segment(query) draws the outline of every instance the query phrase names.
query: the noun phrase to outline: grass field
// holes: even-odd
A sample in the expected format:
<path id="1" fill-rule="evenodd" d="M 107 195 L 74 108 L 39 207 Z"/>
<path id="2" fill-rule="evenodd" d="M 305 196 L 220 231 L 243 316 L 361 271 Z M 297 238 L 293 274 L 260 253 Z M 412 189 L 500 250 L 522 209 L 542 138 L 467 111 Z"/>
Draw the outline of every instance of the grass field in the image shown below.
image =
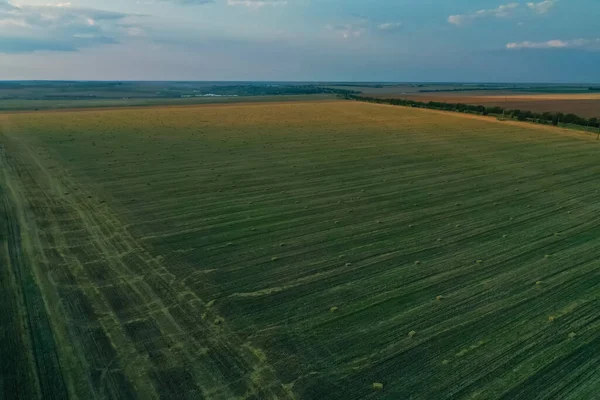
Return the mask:
<path id="1" fill-rule="evenodd" d="M 600 142 L 594 137 L 544 126 L 522 125 L 433 111 L 353 102 L 299 102 L 63 112 L 0 114 L 0 262 L 1 327 L 0 332 L 0 398 L 85 399 L 578 399 L 593 398 L 600 389 L 600 256 L 600 199 L 598 192 Z"/>
<path id="2" fill-rule="evenodd" d="M 15 99 L 4 100 L 0 98 L 0 112 L 30 111 L 33 110 L 56 110 L 75 109 L 129 107 L 164 106 L 179 106 L 213 104 L 224 104 L 254 102 L 275 102 L 308 101 L 330 100 L 335 99 L 335 95 L 321 94 L 313 95 L 293 95 L 259 96 L 218 97 L 172 98 L 142 98 L 120 99 L 60 100 L 37 100 Z"/>

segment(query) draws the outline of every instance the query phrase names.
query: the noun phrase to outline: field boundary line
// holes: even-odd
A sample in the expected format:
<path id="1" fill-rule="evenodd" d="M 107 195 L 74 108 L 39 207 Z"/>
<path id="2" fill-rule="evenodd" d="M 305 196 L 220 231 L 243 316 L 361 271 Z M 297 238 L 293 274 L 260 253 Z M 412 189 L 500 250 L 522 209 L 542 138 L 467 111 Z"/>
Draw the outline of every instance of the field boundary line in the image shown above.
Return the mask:
<path id="1" fill-rule="evenodd" d="M 579 129 L 572 129 L 547 125 L 517 121 L 508 120 L 504 121 L 499 120 L 494 116 L 486 116 L 463 113 L 452 111 L 437 110 L 425 108 L 404 106 L 379 103 L 372 103 L 360 101 L 355 101 L 357 102 L 374 106 L 379 106 L 393 108 L 405 108 L 421 112 L 452 116 L 458 118 L 468 119 L 488 122 L 496 124 L 515 126 L 517 127 L 548 131 L 556 133 L 561 133 L 567 136 L 571 136 L 576 138 L 596 141 L 597 133 L 593 132 L 590 133 Z"/>

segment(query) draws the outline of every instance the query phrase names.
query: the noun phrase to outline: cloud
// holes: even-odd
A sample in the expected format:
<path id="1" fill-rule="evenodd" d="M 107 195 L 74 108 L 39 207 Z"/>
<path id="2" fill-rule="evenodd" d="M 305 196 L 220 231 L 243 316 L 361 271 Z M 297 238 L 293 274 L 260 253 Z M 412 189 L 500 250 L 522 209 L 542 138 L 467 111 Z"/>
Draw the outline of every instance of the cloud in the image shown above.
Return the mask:
<path id="1" fill-rule="evenodd" d="M 584 39 L 562 40 L 551 40 L 543 42 L 536 42 L 526 41 L 518 43 L 507 43 L 506 48 L 511 50 L 528 49 L 563 49 L 567 48 L 584 49 L 600 49 L 600 38 L 595 39 Z"/>
<path id="2" fill-rule="evenodd" d="M 271 6 L 286 5 L 288 0 L 227 0 L 227 4 L 230 6 L 243 6 L 255 8 L 260 8 L 266 6 Z"/>
<path id="3" fill-rule="evenodd" d="M 366 28 L 362 25 L 348 24 L 341 24 L 339 25 L 327 25 L 327 29 L 336 33 L 337 34 L 341 35 L 344 39 L 355 38 L 362 36 L 366 32 Z"/>
<path id="4" fill-rule="evenodd" d="M 395 31 L 401 28 L 402 27 L 402 23 L 400 22 L 389 22 L 387 23 L 383 23 L 377 26 L 377 30 L 378 29 L 382 31 Z"/>
<path id="5" fill-rule="evenodd" d="M 203 5 L 207 4 L 214 3 L 214 0 L 160 0 L 164 2 L 174 3 L 173 4 L 190 6 L 199 5 Z"/>
<path id="6" fill-rule="evenodd" d="M 462 25 L 467 17 L 468 16 L 462 15 L 450 15 L 448 18 L 448 22 L 451 24 L 458 25 Z"/>
<path id="7" fill-rule="evenodd" d="M 354 18 L 353 22 L 347 23 L 332 24 L 326 25 L 327 30 L 334 32 L 336 36 L 340 36 L 346 39 L 361 37 L 368 33 L 381 32 L 389 32 L 389 33 L 398 31 L 402 28 L 403 24 L 402 22 L 389 22 L 377 23 L 365 17 L 358 16 Z"/>
<path id="8" fill-rule="evenodd" d="M 2 0 L 0 0 L 0 11 L 11 10 L 13 10 L 15 7 L 13 5 L 6 1 Z"/>
<path id="9" fill-rule="evenodd" d="M 87 47 L 107 44 L 118 43 L 121 38 L 129 36 L 140 35 L 143 30 L 132 21 L 138 16 L 130 14 L 87 8 L 72 7 L 70 3 L 37 6 L 29 5 L 17 5 L 0 0 L 0 53 L 30 52 L 43 50 L 54 51 L 72 51 Z"/>
<path id="10" fill-rule="evenodd" d="M 477 19 L 488 17 L 495 17 L 499 18 L 511 16 L 512 11 L 520 7 L 520 4 L 513 2 L 514 3 L 505 4 L 493 9 L 484 9 L 468 14 L 464 14 L 450 15 L 448 18 L 448 22 L 457 26 L 462 25 L 470 21 Z"/>
<path id="11" fill-rule="evenodd" d="M 227 0 L 226 4 L 230 6 L 243 6 L 251 8 L 261 8 L 267 6 L 278 6 L 285 5 L 289 2 L 286 0 Z M 216 2 L 216 0 L 158 0 L 163 2 L 168 3 L 185 6 L 197 6 L 202 5 L 211 4 Z"/>
<path id="12" fill-rule="evenodd" d="M 535 12 L 539 14 L 543 14 L 547 13 L 550 9 L 554 7 L 558 1 L 559 0 L 547 0 L 540 2 L 536 3 L 532 2 L 527 3 L 527 7 L 528 7 Z"/>

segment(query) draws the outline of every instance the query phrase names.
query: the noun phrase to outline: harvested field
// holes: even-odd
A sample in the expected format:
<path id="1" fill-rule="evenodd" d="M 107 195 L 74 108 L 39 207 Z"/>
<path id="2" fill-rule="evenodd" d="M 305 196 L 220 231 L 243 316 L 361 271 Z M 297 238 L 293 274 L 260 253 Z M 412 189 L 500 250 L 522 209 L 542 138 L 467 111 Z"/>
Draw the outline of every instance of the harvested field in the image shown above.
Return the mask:
<path id="1" fill-rule="evenodd" d="M 600 388 L 600 314 L 600 251 L 599 142 L 593 137 L 543 126 L 513 124 L 425 110 L 353 102 L 293 103 L 4 114 L 0 116 L 0 262 L 0 298 L 3 302 L 0 355 L 3 359 L 0 395 L 23 389 L 20 398 L 143 399 L 572 399 L 593 398 Z"/>
<path id="2" fill-rule="evenodd" d="M 433 101 L 437 102 L 456 103 L 460 103 L 474 105 L 482 105 L 488 107 L 498 106 L 508 109 L 517 109 L 541 113 L 544 112 L 553 112 L 572 113 L 584 117 L 596 117 L 600 118 L 600 94 L 595 93 L 587 94 L 538 94 L 524 95 L 509 94 L 503 95 L 475 94 L 471 91 L 458 94 L 454 93 L 430 93 L 403 95 L 377 96 L 384 98 L 399 98 L 425 102 Z"/>

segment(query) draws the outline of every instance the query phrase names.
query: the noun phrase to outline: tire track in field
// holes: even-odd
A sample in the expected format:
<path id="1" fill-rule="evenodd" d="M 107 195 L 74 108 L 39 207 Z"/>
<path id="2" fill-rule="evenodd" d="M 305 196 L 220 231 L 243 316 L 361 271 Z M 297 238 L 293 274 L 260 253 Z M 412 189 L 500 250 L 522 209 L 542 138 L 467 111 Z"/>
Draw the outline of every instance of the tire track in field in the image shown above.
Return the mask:
<path id="1" fill-rule="evenodd" d="M 12 332 L 14 337 L 0 337 L 0 354 L 4 354 L 0 390 L 0 394 L 4 393 L 4 398 L 43 399 L 63 399 L 68 397 L 66 385 L 64 381 L 53 333 L 43 299 L 25 255 L 21 237 L 19 221 L 8 191 L 6 176 L 10 167 L 6 162 L 6 155 L 0 136 L 0 218 L 0 237 L 4 243 L 0 251 L 6 263 L 2 267 L 7 280 L 3 279 L 2 291 L 4 296 L 14 294 L 16 302 L 15 307 L 11 309 L 8 302 L 3 303 L 3 309 L 9 313 L 3 320 L 3 332 Z M 22 348 L 17 344 L 22 340 Z M 10 367 L 11 371 L 3 370 Z"/>

